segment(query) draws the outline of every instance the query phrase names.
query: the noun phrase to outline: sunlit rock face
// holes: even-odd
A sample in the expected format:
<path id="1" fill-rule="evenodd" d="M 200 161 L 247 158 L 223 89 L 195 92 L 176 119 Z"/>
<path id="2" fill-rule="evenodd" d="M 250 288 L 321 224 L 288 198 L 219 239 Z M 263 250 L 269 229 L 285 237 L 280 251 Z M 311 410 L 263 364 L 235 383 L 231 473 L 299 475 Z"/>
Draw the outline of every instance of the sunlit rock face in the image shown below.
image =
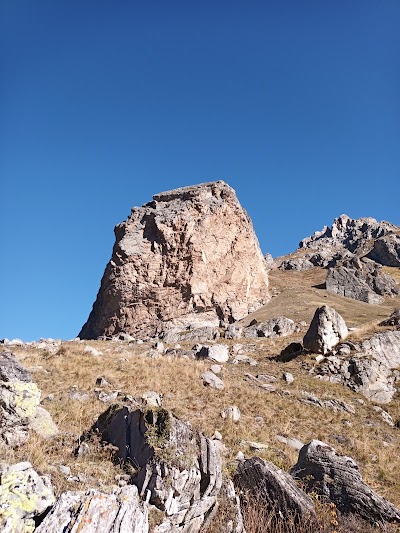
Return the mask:
<path id="1" fill-rule="evenodd" d="M 155 195 L 150 203 L 138 208 L 134 208 L 126 221 L 116 226 L 115 231 L 116 239 L 111 260 L 107 265 L 93 309 L 79 336 L 86 339 L 115 335 L 119 333 L 154 335 L 172 327 L 189 325 L 197 327 L 233 322 L 244 317 L 269 301 L 268 276 L 265 262 L 249 216 L 241 206 L 233 189 L 222 181 L 217 181 L 173 190 Z"/>

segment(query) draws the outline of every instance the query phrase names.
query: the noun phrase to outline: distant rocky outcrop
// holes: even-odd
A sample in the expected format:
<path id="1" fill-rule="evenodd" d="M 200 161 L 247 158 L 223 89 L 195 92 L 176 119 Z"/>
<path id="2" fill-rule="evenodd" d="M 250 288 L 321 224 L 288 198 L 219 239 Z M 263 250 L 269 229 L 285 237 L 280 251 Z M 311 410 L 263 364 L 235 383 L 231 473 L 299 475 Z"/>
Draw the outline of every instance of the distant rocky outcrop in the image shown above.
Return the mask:
<path id="1" fill-rule="evenodd" d="M 382 272 L 382 266 L 368 259 L 353 257 L 352 259 L 343 261 L 339 265 L 329 268 L 326 280 L 326 290 L 339 295 L 372 304 L 378 304 L 383 302 L 385 297 L 397 296 L 400 292 L 400 289 L 392 278 L 388 275 Z"/>
<path id="2" fill-rule="evenodd" d="M 344 214 L 335 219 L 331 227 L 325 226 L 321 231 L 317 231 L 313 235 L 302 240 L 299 244 L 299 248 L 295 253 L 275 261 L 281 270 L 306 270 L 316 266 L 323 267 L 334 266 L 337 262 L 354 257 L 368 257 L 381 265 L 392 266 L 400 266 L 400 228 L 386 221 L 379 222 L 373 218 L 369 217 L 357 219 L 353 219 Z"/>
<path id="3" fill-rule="evenodd" d="M 218 326 L 221 322 L 229 323 L 240 319 L 269 301 L 267 266 L 262 254 L 249 217 L 239 203 L 234 190 L 222 181 L 218 181 L 174 190 L 155 195 L 150 203 L 138 208 L 134 208 L 126 221 L 116 226 L 115 231 L 116 240 L 111 259 L 106 268 L 98 295 L 88 319 L 78 337 L 88 339 L 114 335 L 123 332 L 135 335 L 139 333 L 152 335 L 176 326 Z"/>

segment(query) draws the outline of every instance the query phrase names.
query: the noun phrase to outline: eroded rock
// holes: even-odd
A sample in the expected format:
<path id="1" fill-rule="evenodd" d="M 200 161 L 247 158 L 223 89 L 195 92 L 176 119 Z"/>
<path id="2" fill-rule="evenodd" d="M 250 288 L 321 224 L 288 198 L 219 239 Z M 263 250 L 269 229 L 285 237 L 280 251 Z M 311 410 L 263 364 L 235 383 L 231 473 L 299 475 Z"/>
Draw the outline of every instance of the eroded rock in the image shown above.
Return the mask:
<path id="1" fill-rule="evenodd" d="M 292 476 L 303 481 L 307 487 L 307 491 L 313 491 L 335 503 L 340 512 L 344 514 L 355 514 L 374 524 L 380 524 L 384 521 L 400 523 L 400 510 L 395 508 L 391 503 L 376 493 L 364 483 L 358 467 L 354 460 L 350 457 L 338 455 L 334 448 L 318 440 L 313 440 L 300 450 L 298 462 L 291 470 Z"/>
<path id="2" fill-rule="evenodd" d="M 229 323 L 242 318 L 269 301 L 267 268 L 249 217 L 239 203 L 234 190 L 221 181 L 178 189 L 155 195 L 153 201 L 139 208 L 133 208 L 129 219 L 115 227 L 116 240 L 112 257 L 106 268 L 95 304 L 87 322 L 82 329 L 78 337 L 87 339 L 113 335 L 124 332 L 135 336 L 138 332 L 153 335 L 176 326 L 191 325 L 195 328 L 207 326 L 217 327 L 221 322 Z"/>
<path id="3" fill-rule="evenodd" d="M 347 337 L 348 331 L 345 321 L 337 311 L 328 306 L 322 306 L 316 310 L 309 328 L 303 340 L 304 348 L 314 353 L 326 354 L 341 341 Z"/>

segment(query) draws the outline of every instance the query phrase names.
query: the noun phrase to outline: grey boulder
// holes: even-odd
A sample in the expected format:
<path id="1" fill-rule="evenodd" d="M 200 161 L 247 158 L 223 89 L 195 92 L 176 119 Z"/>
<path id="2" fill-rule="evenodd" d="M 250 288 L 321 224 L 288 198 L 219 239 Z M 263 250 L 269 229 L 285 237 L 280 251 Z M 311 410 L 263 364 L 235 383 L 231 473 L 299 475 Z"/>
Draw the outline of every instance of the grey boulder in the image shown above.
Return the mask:
<path id="1" fill-rule="evenodd" d="M 322 306 L 316 310 L 309 328 L 303 339 L 304 348 L 314 353 L 326 354 L 335 346 L 347 337 L 348 333 L 348 329 L 344 320 L 336 310 L 328 306 Z"/>

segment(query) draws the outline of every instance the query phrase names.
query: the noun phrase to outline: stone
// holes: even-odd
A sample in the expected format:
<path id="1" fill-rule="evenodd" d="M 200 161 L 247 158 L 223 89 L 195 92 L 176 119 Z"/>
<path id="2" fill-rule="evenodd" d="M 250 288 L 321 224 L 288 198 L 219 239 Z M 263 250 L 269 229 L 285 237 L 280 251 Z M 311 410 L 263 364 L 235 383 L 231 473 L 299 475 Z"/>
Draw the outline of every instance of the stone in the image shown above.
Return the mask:
<path id="1" fill-rule="evenodd" d="M 286 383 L 290 384 L 294 382 L 294 378 L 293 374 L 286 372 L 284 373 L 283 374 L 283 378 Z"/>
<path id="2" fill-rule="evenodd" d="M 285 437 L 281 435 L 277 435 L 275 436 L 276 440 L 277 440 L 283 444 L 284 444 L 291 448 L 296 450 L 300 450 L 304 445 L 305 444 L 301 441 L 295 438 L 291 438 Z"/>
<path id="3" fill-rule="evenodd" d="M 276 387 L 269 382 L 265 382 L 264 376 L 262 377 L 254 376 L 250 373 L 246 373 L 244 377 L 245 377 L 245 380 L 263 390 L 271 393 L 276 392 Z"/>
<path id="4" fill-rule="evenodd" d="M 193 324 L 200 328 L 205 325 L 218 326 L 222 323 L 231 323 L 243 318 L 269 301 L 267 268 L 249 217 L 239 203 L 234 190 L 222 181 L 217 181 L 178 189 L 154 195 L 152 201 L 139 208 L 134 208 L 126 221 L 116 226 L 115 231 L 116 240 L 111 259 L 106 268 L 93 310 L 78 337 L 86 339 L 98 338 L 103 335 L 115 335 L 122 331 L 135 336 L 139 333 L 153 336 L 171 327 Z"/>
<path id="5" fill-rule="evenodd" d="M 233 405 L 226 408 L 221 412 L 221 417 L 224 419 L 229 420 L 235 423 L 239 421 L 241 416 L 239 408 L 237 406 Z"/>
<path id="6" fill-rule="evenodd" d="M 114 446 L 117 450 L 115 460 L 121 464 L 129 463 L 134 465 L 136 470 L 129 482 L 138 487 L 139 495 L 165 513 L 165 531 L 198 533 L 202 528 L 206 529 L 207 520 L 212 514 L 217 504 L 217 498 L 222 485 L 222 464 L 219 450 L 220 442 L 206 438 L 202 433 L 193 431 L 190 424 L 177 418 L 171 413 L 161 408 L 151 408 L 146 410 L 132 409 L 126 406 L 114 405 L 99 417 L 92 430 L 98 433 L 104 441 Z"/>
<path id="7" fill-rule="evenodd" d="M 316 310 L 308 330 L 304 337 L 303 342 L 304 348 L 314 353 L 320 353 L 324 355 L 340 342 L 346 338 L 348 334 L 348 330 L 345 321 L 336 310 L 328 306 L 322 306 Z"/>
<path id="8" fill-rule="evenodd" d="M 372 248 L 368 255 L 369 258 L 383 265 L 394 267 L 400 267 L 400 234 L 390 233 L 380 238 L 375 240 Z"/>
<path id="9" fill-rule="evenodd" d="M 212 372 L 206 372 L 201 375 L 204 385 L 208 385 L 212 388 L 219 390 L 223 390 L 224 388 L 224 384 L 222 380 Z"/>
<path id="10" fill-rule="evenodd" d="M 98 400 L 104 403 L 108 403 L 113 402 L 118 398 L 120 391 L 116 390 L 114 391 L 109 392 L 101 391 L 97 392 L 97 396 Z"/>
<path id="11" fill-rule="evenodd" d="M 301 490 L 291 476 L 271 463 L 263 460 L 258 457 L 252 457 L 252 458 L 239 462 L 234 478 L 234 483 L 237 489 L 246 493 L 251 493 L 260 506 L 261 504 L 260 499 L 268 510 L 285 517 L 289 512 L 298 521 L 309 521 L 311 525 L 316 521 L 314 505 L 310 497 Z"/>
<path id="12" fill-rule="evenodd" d="M 293 320 L 280 316 L 261 323 L 257 323 L 253 325 L 251 325 L 245 329 L 245 337 L 249 338 L 260 337 L 270 338 L 273 337 L 282 337 L 290 335 L 296 330 L 296 325 Z"/>
<path id="13" fill-rule="evenodd" d="M 232 359 L 231 363 L 233 364 L 237 364 L 241 363 L 248 364 L 251 366 L 257 366 L 257 361 L 249 356 L 244 354 L 238 354 Z"/>
<path id="14" fill-rule="evenodd" d="M 357 351 L 346 358 L 336 358 L 328 357 L 315 371 L 320 379 L 336 383 L 342 383 L 354 391 L 362 394 L 370 400 L 381 404 L 390 402 L 396 392 L 396 384 L 399 380 L 400 356 L 400 331 L 388 331 L 376 333 L 356 347 Z"/>
<path id="15" fill-rule="evenodd" d="M 302 391 L 303 397 L 299 400 L 303 403 L 316 406 L 322 408 L 327 408 L 336 411 L 347 412 L 345 413 L 355 414 L 355 410 L 353 406 L 341 400 L 335 399 L 327 399 L 323 400 L 312 394 L 307 392 Z"/>
<path id="16" fill-rule="evenodd" d="M 400 309 L 395 309 L 392 314 L 388 318 L 383 321 L 379 323 L 379 326 L 384 326 L 388 327 L 389 326 L 393 326 L 400 327 Z"/>
<path id="17" fill-rule="evenodd" d="M 32 378 L 30 374 L 18 361 L 12 352 L 8 351 L 2 351 L 0 354 L 0 381 L 8 382 L 15 381 L 25 382 L 28 383 L 32 381 Z"/>
<path id="18" fill-rule="evenodd" d="M 218 363 L 226 363 L 229 359 L 229 347 L 224 344 L 215 344 L 208 346 L 201 346 L 196 355 L 197 358 L 202 359 L 208 358 Z"/>
<path id="19" fill-rule="evenodd" d="M 229 324 L 227 328 L 225 330 L 225 335 L 224 335 L 226 339 L 238 339 L 242 338 L 243 334 L 243 327 L 236 324 Z"/>
<path id="20" fill-rule="evenodd" d="M 125 486 L 112 494 L 103 493 L 91 488 L 86 492 L 66 492 L 61 495 L 50 512 L 35 531 L 35 533 L 58 533 L 62 531 L 89 533 L 149 533 L 148 514 L 147 505 L 139 500 L 137 486 Z"/>
<path id="21" fill-rule="evenodd" d="M 364 483 L 361 474 L 357 465 L 351 457 L 338 455 L 334 448 L 318 440 L 313 440 L 300 450 L 297 464 L 291 470 L 291 475 L 300 480 L 305 484 L 307 492 L 315 492 L 333 502 L 341 513 L 345 515 L 352 514 L 357 515 L 375 525 L 382 525 L 382 522 L 389 522 L 400 523 L 400 510 L 395 508 L 390 502 L 380 496 Z"/>
<path id="22" fill-rule="evenodd" d="M 56 436 L 59 432 L 57 425 L 54 422 L 49 412 L 45 409 L 38 405 L 34 416 L 30 420 L 29 426 L 32 429 L 43 438 L 50 438 Z"/>
<path id="23" fill-rule="evenodd" d="M 395 425 L 393 419 L 388 412 L 384 410 L 379 406 L 373 406 L 373 410 L 379 414 L 383 421 L 389 425 L 389 426 L 394 427 Z"/>
<path id="24" fill-rule="evenodd" d="M 292 342 L 282 350 L 276 359 L 280 362 L 289 362 L 297 357 L 302 354 L 304 350 L 302 344 L 298 342 Z"/>
<path id="25" fill-rule="evenodd" d="M 39 476 L 32 466 L 29 462 L 25 462 L 12 465 L 0 464 L 0 528 L 5 533 L 20 532 L 29 533 L 35 530 L 35 519 L 44 513 L 54 502 L 55 498 L 49 478 L 45 476 Z"/>
<path id="26" fill-rule="evenodd" d="M 247 447 L 252 451 L 259 452 L 265 451 L 269 448 L 268 444 L 252 441 L 242 440 L 240 443 L 242 446 Z"/>
<path id="27" fill-rule="evenodd" d="M 214 364 L 215 365 L 211 365 L 210 370 L 212 372 L 215 374 L 219 374 L 222 370 L 222 367 L 220 365 Z"/>
<path id="28" fill-rule="evenodd" d="M 79 402 L 84 402 L 88 401 L 90 397 L 89 394 L 78 390 L 77 386 L 73 385 L 75 386 L 72 386 L 70 391 L 68 394 L 68 398 Z"/>
<path id="29" fill-rule="evenodd" d="M 151 407 L 161 407 L 162 405 L 162 395 L 154 391 L 146 391 L 140 397 L 146 406 Z"/>
<path id="30" fill-rule="evenodd" d="M 339 295 L 372 304 L 379 304 L 383 302 L 385 297 L 392 297 L 398 295 L 400 291 L 394 280 L 389 275 L 382 273 L 381 266 L 367 259 L 362 259 L 354 258 L 329 269 L 326 280 L 326 291 Z"/>
<path id="31" fill-rule="evenodd" d="M 82 351 L 86 354 L 88 354 L 97 357 L 102 355 L 102 352 L 93 347 L 89 346 L 85 346 L 84 350 Z"/>

